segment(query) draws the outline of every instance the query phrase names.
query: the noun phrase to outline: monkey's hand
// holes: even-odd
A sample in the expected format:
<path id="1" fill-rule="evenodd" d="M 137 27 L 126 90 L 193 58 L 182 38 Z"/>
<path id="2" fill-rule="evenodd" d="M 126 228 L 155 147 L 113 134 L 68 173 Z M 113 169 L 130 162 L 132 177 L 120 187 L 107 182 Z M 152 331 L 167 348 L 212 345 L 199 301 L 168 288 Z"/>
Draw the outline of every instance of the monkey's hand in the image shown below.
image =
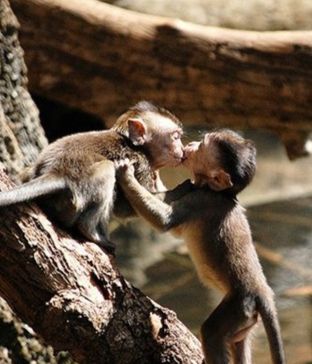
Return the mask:
<path id="1" fill-rule="evenodd" d="M 116 177 L 119 182 L 125 181 L 129 179 L 134 178 L 134 173 L 135 171 L 133 163 L 128 159 L 124 159 L 122 160 L 116 161 L 114 162 L 116 173 Z"/>

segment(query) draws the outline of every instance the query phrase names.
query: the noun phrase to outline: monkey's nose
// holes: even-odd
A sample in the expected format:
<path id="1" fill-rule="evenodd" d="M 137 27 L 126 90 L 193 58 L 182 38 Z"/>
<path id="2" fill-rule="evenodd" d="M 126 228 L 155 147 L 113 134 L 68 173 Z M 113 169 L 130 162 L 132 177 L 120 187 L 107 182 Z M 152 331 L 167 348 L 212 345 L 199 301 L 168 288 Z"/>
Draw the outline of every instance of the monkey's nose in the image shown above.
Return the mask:
<path id="1" fill-rule="evenodd" d="M 183 151 L 181 160 L 182 162 L 187 158 L 186 153 L 184 148 Z"/>
<path id="2" fill-rule="evenodd" d="M 189 152 L 188 147 L 187 149 L 187 145 L 183 150 L 183 152 L 182 161 L 183 161 L 188 158 Z"/>
<path id="3" fill-rule="evenodd" d="M 193 141 L 192 141 L 188 143 L 185 148 L 192 147 L 196 146 L 198 143 L 199 142 Z"/>

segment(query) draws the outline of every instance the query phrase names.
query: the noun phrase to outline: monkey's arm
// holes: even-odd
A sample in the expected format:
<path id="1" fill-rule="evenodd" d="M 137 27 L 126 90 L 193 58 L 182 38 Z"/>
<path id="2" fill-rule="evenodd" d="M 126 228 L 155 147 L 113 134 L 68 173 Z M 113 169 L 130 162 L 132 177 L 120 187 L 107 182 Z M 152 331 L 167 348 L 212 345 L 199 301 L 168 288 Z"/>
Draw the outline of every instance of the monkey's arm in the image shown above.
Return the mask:
<path id="1" fill-rule="evenodd" d="M 140 185 L 136 179 L 133 175 L 127 175 L 122 177 L 121 178 L 119 174 L 118 178 L 120 177 L 119 181 L 122 188 L 128 200 L 135 210 L 142 216 L 152 224 L 156 229 L 163 231 L 168 231 L 170 224 L 170 217 L 172 213 L 172 207 L 169 205 L 163 202 Z"/>
<path id="2" fill-rule="evenodd" d="M 163 192 L 158 192 L 153 194 L 160 200 L 170 204 L 172 202 L 178 200 L 190 192 L 194 190 L 194 186 L 192 182 L 188 179 L 183 182 L 174 188 L 174 189 Z"/>
<path id="3" fill-rule="evenodd" d="M 158 199 L 165 202 L 169 204 L 174 201 L 178 200 L 190 192 L 194 190 L 194 186 L 189 179 L 182 183 L 173 189 L 165 191 L 151 193 Z M 115 217 L 122 219 L 133 217 L 137 216 L 137 214 L 130 202 L 125 195 L 125 193 L 118 185 L 117 194 L 117 198 L 114 205 L 114 213 Z M 156 186 L 163 186 L 163 188 L 157 188 L 157 190 L 162 189 L 163 191 L 166 187 L 162 184 Z"/>
<path id="4" fill-rule="evenodd" d="M 189 210 L 184 204 L 179 202 L 170 204 L 162 201 L 152 194 L 139 184 L 134 175 L 132 166 L 124 165 L 117 168 L 117 178 L 128 200 L 136 211 L 139 214 L 147 220 L 156 228 L 161 231 L 167 231 L 183 222 L 186 216 L 189 215 Z"/>

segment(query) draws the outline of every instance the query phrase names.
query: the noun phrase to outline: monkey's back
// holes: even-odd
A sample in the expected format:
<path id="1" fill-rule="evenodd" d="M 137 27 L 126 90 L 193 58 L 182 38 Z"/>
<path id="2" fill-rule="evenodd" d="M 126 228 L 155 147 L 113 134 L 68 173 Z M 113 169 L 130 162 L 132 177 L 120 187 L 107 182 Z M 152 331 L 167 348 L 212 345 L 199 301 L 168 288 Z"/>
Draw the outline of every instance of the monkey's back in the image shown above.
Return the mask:
<path id="1" fill-rule="evenodd" d="M 80 181 L 84 176 L 88 179 L 92 165 L 105 159 L 113 161 L 119 160 L 127 158 L 134 162 L 135 173 L 136 177 L 147 189 L 152 190 L 154 186 L 154 174 L 150 166 L 147 156 L 140 147 L 133 146 L 125 137 L 112 130 L 98 132 L 92 132 L 80 133 L 64 137 L 52 143 L 43 150 L 33 168 L 31 178 L 34 178 L 44 174 L 51 173 L 62 176 L 70 179 Z"/>
<path id="2" fill-rule="evenodd" d="M 76 216 L 77 212 L 82 207 L 76 202 L 82 200 L 78 197 L 77 191 L 88 191 L 82 194 L 88 193 L 89 180 L 92 176 L 94 170 L 93 167 L 96 163 L 107 160 L 114 161 L 127 158 L 132 161 L 135 169 L 135 175 L 139 182 L 146 188 L 151 191 L 155 191 L 155 177 L 147 156 L 141 148 L 133 146 L 127 138 L 112 130 L 98 132 L 92 132 L 80 133 L 64 137 L 53 142 L 44 149 L 35 163 L 30 169 L 28 175 L 24 177 L 24 182 L 43 175 L 52 175 L 64 178 L 69 189 L 63 192 L 42 198 L 40 202 L 41 207 L 50 215 L 59 220 L 64 220 L 64 216 Z M 133 209 L 125 198 L 123 193 L 115 181 L 114 206 L 114 212 L 116 216 L 124 218 L 136 215 Z M 92 204 L 92 196 L 91 200 L 84 203 Z M 73 222 L 75 219 L 68 218 Z M 68 226 L 73 224 L 69 221 Z"/>

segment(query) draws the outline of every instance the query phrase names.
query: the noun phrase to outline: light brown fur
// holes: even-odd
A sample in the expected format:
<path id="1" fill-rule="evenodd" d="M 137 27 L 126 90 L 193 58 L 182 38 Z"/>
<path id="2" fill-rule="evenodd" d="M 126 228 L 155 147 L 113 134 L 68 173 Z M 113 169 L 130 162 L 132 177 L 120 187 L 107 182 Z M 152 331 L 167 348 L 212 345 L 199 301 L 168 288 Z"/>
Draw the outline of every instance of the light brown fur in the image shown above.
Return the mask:
<path id="1" fill-rule="evenodd" d="M 121 116 L 109 131 L 79 133 L 67 136 L 56 141 L 43 150 L 35 164 L 24 177 L 24 184 L 11 191 L 0 193 L 0 206 L 5 206 L 39 197 L 41 205 L 49 215 L 55 218 L 67 227 L 75 226 L 89 240 L 102 244 L 111 250 L 113 246 L 108 239 L 107 225 L 114 208 L 114 214 L 120 217 L 129 217 L 135 213 L 124 197 L 116 183 L 114 161 L 127 158 L 133 162 L 136 177 L 144 187 L 153 192 L 158 192 L 162 184 L 158 174 L 158 169 L 164 166 L 174 166 L 182 162 L 183 152 L 183 146 L 181 142 L 182 129 L 176 117 L 164 109 L 155 106 L 147 102 L 140 102 Z"/>
<path id="2" fill-rule="evenodd" d="M 185 147 L 185 158 L 184 165 L 191 171 L 194 183 L 190 192 L 168 204 L 156 199 L 137 182 L 128 163 L 121 162 L 118 171 L 118 179 L 129 201 L 138 213 L 161 231 L 169 231 L 183 238 L 187 245 L 199 276 L 205 285 L 213 286 L 223 292 L 225 298 L 202 325 L 201 336 L 206 364 L 227 364 L 233 362 L 237 364 L 251 364 L 250 339 L 250 331 L 257 321 L 259 313 L 262 318 L 267 332 L 274 364 L 285 364 L 284 354 L 272 291 L 268 285 L 264 275 L 253 244 L 249 225 L 242 208 L 236 198 L 236 194 L 248 185 L 252 179 L 255 171 L 255 148 L 251 142 L 230 131 L 224 130 L 207 134 L 201 142 L 192 142 Z"/>

